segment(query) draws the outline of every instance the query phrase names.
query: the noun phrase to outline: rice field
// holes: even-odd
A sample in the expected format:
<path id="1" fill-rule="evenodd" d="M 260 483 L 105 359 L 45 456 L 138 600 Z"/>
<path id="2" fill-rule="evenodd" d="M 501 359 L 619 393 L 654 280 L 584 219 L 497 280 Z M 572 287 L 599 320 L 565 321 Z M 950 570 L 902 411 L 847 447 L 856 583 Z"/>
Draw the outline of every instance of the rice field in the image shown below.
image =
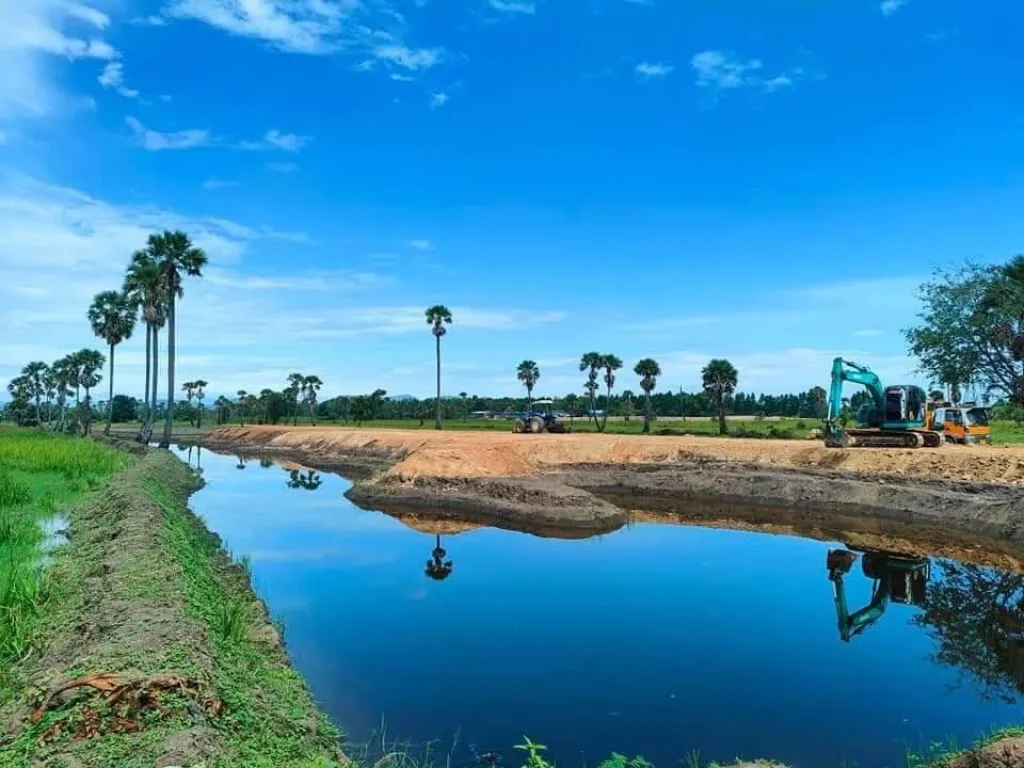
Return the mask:
<path id="1" fill-rule="evenodd" d="M 89 440 L 20 429 L 0 428 L 0 669 L 29 652 L 34 628 L 43 614 L 52 587 L 43 568 L 46 535 L 43 524 L 60 511 L 77 501 L 131 460 L 127 454 Z"/>

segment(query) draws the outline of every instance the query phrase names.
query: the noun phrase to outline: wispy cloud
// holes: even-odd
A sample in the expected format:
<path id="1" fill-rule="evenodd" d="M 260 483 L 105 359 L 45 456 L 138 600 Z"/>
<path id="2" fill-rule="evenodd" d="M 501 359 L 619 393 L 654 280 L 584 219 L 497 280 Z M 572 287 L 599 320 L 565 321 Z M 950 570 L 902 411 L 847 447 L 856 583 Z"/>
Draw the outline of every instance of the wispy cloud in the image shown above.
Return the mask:
<path id="1" fill-rule="evenodd" d="M 876 337 L 886 335 L 886 331 L 880 329 L 868 328 L 866 329 L 859 329 L 852 332 L 852 336 L 865 338 Z"/>
<path id="2" fill-rule="evenodd" d="M 908 4 L 909 0 L 883 0 L 879 7 L 882 14 L 887 17 L 893 15 L 906 5 Z"/>
<path id="3" fill-rule="evenodd" d="M 669 74 L 675 69 L 674 65 L 659 62 L 655 63 L 645 62 L 640 63 L 635 66 L 634 71 L 641 80 L 658 79 L 663 78 Z"/>
<path id="4" fill-rule="evenodd" d="M 238 182 L 235 181 L 223 180 L 215 178 L 210 178 L 203 182 L 203 188 L 207 190 L 212 190 L 237 186 Z"/>
<path id="5" fill-rule="evenodd" d="M 75 102 L 61 91 L 52 75 L 46 57 L 57 56 L 73 61 L 83 59 L 115 60 L 119 53 L 100 36 L 109 25 L 109 18 L 102 11 L 80 2 L 48 0 L 1 0 L 0 5 L 0 120 L 10 120 L 21 117 L 41 116 L 62 108 L 73 106 Z M 68 28 L 82 29 L 83 25 L 92 29 L 78 36 L 72 36 L 64 31 Z"/>
<path id="6" fill-rule="evenodd" d="M 532 15 L 536 13 L 536 8 L 535 3 L 522 0 L 488 0 L 489 6 L 496 10 L 507 13 L 516 13 Z"/>
<path id="7" fill-rule="evenodd" d="M 297 163 L 291 162 L 271 162 L 266 164 L 267 170 L 278 173 L 292 173 L 300 169 Z"/>
<path id="8" fill-rule="evenodd" d="M 432 94 L 430 104 L 431 110 L 445 105 L 450 100 L 448 94 L 442 91 Z"/>
<path id="9" fill-rule="evenodd" d="M 126 122 L 134 133 L 138 146 L 148 151 L 179 150 L 207 146 L 212 142 L 212 137 L 209 131 L 204 129 L 191 129 L 173 132 L 163 133 L 146 128 L 139 120 L 133 117 L 127 117 Z"/>
<path id="10" fill-rule="evenodd" d="M 405 45 L 392 43 L 375 47 L 372 53 L 376 59 L 393 64 L 408 70 L 428 69 L 439 63 L 442 59 L 444 52 L 442 48 L 431 48 L 411 49 Z"/>
<path id="11" fill-rule="evenodd" d="M 411 76 L 400 73 L 394 72 L 389 75 L 390 79 L 395 81 L 404 82 L 414 82 L 415 78 Z"/>
<path id="12" fill-rule="evenodd" d="M 287 133 L 283 133 L 275 128 L 266 132 L 261 140 L 254 141 L 241 141 L 238 148 L 251 151 L 278 150 L 289 152 L 298 152 L 311 141 L 311 137 Z"/>
<path id="13" fill-rule="evenodd" d="M 745 59 L 732 52 L 713 50 L 707 50 L 693 56 L 691 64 L 696 76 L 696 84 L 700 87 L 716 92 L 745 88 L 750 88 L 771 92 L 790 87 L 807 76 L 807 72 L 801 67 L 796 67 L 774 74 L 765 74 L 763 62 L 757 58 Z"/>
<path id="14" fill-rule="evenodd" d="M 97 79 L 100 84 L 105 88 L 113 89 L 119 94 L 127 98 L 136 98 L 140 93 L 136 90 L 127 88 L 124 84 L 124 67 L 122 62 L 118 61 L 111 61 L 106 64 Z"/>
<path id="15" fill-rule="evenodd" d="M 427 239 L 414 239 L 407 242 L 409 246 L 416 250 L 423 251 L 431 251 L 435 250 L 435 247 L 431 241 Z"/>

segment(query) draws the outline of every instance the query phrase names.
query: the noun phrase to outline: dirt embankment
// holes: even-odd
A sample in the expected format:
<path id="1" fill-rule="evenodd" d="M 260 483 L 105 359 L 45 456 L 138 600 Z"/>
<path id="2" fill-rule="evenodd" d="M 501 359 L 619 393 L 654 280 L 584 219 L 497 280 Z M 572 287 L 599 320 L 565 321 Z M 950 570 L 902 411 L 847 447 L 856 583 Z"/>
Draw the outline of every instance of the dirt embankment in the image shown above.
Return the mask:
<path id="1" fill-rule="evenodd" d="M 815 442 L 659 436 L 567 435 L 516 435 L 509 433 L 436 432 L 326 427 L 250 427 L 213 430 L 203 442 L 214 448 L 290 456 L 310 465 L 330 469 L 353 462 L 372 463 L 377 470 L 349 492 L 355 502 L 388 510 L 392 508 L 538 531 L 549 528 L 596 532 L 618 528 L 632 511 L 679 515 L 696 524 L 731 518 L 756 524 L 779 523 L 801 530 L 852 532 L 929 542 L 934 553 L 982 546 L 1015 568 L 1024 560 L 1024 446 L 945 447 L 938 449 L 828 449 Z M 700 512 L 710 504 L 714 513 Z"/>

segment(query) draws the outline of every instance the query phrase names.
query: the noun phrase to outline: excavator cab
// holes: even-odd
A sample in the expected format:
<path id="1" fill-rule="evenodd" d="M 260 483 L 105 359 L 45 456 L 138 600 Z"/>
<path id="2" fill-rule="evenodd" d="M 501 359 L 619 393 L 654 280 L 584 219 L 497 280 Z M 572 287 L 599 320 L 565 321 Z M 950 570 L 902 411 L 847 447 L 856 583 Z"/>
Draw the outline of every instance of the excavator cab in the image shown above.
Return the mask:
<path id="1" fill-rule="evenodd" d="M 925 601 L 927 583 L 930 577 L 930 563 L 927 558 L 917 558 L 896 553 L 876 551 L 864 551 L 861 557 L 862 573 L 873 582 L 871 597 L 867 605 L 851 613 L 848 606 L 844 579 L 859 556 L 851 550 L 829 550 L 826 561 L 829 578 L 833 583 L 838 628 L 842 641 L 846 643 L 878 621 L 884 613 L 890 601 L 905 605 L 921 606 Z"/>

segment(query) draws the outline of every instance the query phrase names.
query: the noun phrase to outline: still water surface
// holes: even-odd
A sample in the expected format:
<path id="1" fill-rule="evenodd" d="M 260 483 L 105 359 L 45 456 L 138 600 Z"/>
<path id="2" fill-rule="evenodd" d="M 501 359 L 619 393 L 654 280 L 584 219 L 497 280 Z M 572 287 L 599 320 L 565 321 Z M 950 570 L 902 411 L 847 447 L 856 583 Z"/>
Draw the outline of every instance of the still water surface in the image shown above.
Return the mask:
<path id="1" fill-rule="evenodd" d="M 358 509 L 342 496 L 351 483 L 328 473 L 302 473 L 202 451 L 205 485 L 191 504 L 236 556 L 250 556 L 257 589 L 283 624 L 289 654 L 321 705 L 353 741 L 366 740 L 384 720 L 390 735 L 422 744 L 438 738 L 443 752 L 458 732 L 457 766 L 473 762 L 471 749 L 503 752 L 505 766 L 520 765 L 511 748 L 525 734 L 546 744 L 561 766 L 594 765 L 612 750 L 643 755 L 661 768 L 677 767 L 692 749 L 706 761 L 766 755 L 800 768 L 904 766 L 905 749 L 952 738 L 966 745 L 992 728 L 1024 721 L 1018 681 L 1024 680 L 1024 629 L 1020 577 L 933 559 L 925 607 L 891 603 L 883 615 L 846 643 L 840 638 L 833 588 L 826 569 L 827 543 L 785 536 L 641 523 L 612 534 L 585 540 L 558 540 L 486 528 L 441 537 L 446 556 L 432 560 L 437 538 L 381 513 Z M 856 563 L 844 580 L 851 612 L 870 603 L 873 583 Z"/>

